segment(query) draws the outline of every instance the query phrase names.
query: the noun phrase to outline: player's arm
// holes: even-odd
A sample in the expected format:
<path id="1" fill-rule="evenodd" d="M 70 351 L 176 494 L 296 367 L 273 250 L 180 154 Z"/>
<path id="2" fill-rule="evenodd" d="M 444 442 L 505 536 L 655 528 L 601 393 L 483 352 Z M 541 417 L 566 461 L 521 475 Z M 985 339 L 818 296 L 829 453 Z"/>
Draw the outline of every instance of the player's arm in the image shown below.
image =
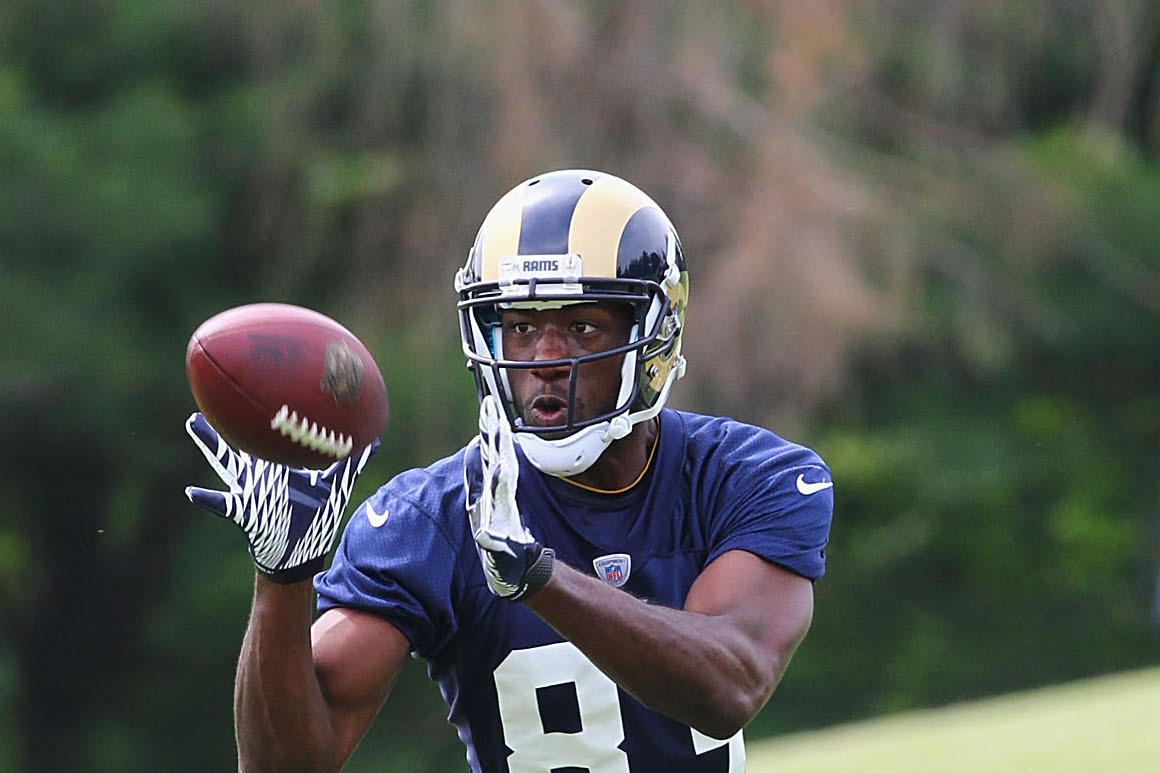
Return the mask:
<path id="1" fill-rule="evenodd" d="M 715 559 L 695 581 L 681 610 L 648 604 L 595 578 L 556 562 L 547 583 L 523 602 L 573 644 L 616 683 L 652 709 L 683 722 L 714 738 L 727 738 L 746 725 L 767 702 L 809 626 L 813 608 L 812 582 L 745 551 L 733 550 Z"/>
<path id="2" fill-rule="evenodd" d="M 250 773 L 273 771 L 305 771 L 327 773 L 341 768 L 376 715 L 407 658 L 409 645 L 405 637 L 387 621 L 366 613 L 337 609 L 325 612 L 311 628 L 312 598 L 310 582 L 280 584 L 257 576 L 251 616 L 243 642 L 235 684 L 235 719 L 240 771 Z"/>
<path id="3" fill-rule="evenodd" d="M 240 770 L 252 773 L 259 771 L 307 771 L 325 773 L 339 769 L 373 718 L 410 649 L 404 637 L 388 623 L 373 616 L 349 612 L 327 612 L 312 629 L 312 588 L 309 580 L 321 567 L 340 526 L 342 514 L 357 478 L 378 443 L 324 470 L 292 468 L 250 456 L 229 446 L 199 413 L 187 420 L 187 431 L 221 480 L 225 490 L 186 488 L 189 499 L 237 525 L 244 533 L 258 575 L 235 682 L 235 718 Z"/>
<path id="4" fill-rule="evenodd" d="M 323 695 L 330 708 L 335 745 L 334 761 L 331 769 L 337 771 L 350 756 L 384 703 L 411 652 L 410 642 L 394 625 L 377 615 L 352 609 L 334 608 L 322 614 L 312 628 L 312 642 L 315 672 Z"/>

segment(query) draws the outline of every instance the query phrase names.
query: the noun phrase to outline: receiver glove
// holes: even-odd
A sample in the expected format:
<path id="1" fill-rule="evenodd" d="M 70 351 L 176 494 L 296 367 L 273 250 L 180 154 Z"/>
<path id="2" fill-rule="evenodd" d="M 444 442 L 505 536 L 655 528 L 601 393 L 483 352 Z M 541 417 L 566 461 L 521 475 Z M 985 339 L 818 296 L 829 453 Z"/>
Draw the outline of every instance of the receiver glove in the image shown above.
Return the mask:
<path id="1" fill-rule="evenodd" d="M 185 492 L 190 501 L 238 525 L 245 534 L 257 570 L 270 579 L 283 584 L 304 580 L 321 570 L 338 530 L 341 518 L 356 479 L 379 444 L 377 440 L 357 454 L 333 464 L 324 471 L 289 467 L 264 460 L 231 448 L 200 413 L 194 412 L 186 423 L 186 429 L 228 490 L 218 491 L 189 486 Z"/>
<path id="2" fill-rule="evenodd" d="M 519 468 L 511 428 L 494 395 L 489 395 L 481 401 L 478 437 L 469 445 L 465 457 L 465 475 L 468 514 L 489 589 L 497 596 L 513 601 L 525 598 L 543 586 L 551 574 L 554 552 L 542 546 L 525 527 L 516 503 Z"/>

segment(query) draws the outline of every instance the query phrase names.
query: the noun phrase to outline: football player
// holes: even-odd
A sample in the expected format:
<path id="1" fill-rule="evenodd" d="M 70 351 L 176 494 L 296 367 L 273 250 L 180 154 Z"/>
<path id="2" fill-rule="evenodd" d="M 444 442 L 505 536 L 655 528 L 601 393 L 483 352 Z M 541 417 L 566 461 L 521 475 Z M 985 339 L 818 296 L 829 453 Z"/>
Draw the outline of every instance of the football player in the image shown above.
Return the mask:
<path id="1" fill-rule="evenodd" d="M 235 520 L 246 532 L 259 572 L 236 680 L 236 728 L 242 770 L 339 770 L 373 720 L 409 655 L 425 658 L 476 773 L 544 773 L 561 768 L 603 773 L 740 772 L 745 768 L 742 729 L 768 701 L 811 622 L 814 582 L 822 575 L 832 509 L 831 473 L 816 453 L 756 426 L 664 407 L 671 387 L 686 369 L 681 349 L 689 278 L 678 235 L 662 209 L 635 186 L 611 174 L 570 169 L 533 177 L 503 196 L 484 219 L 466 263 L 455 277 L 463 348 L 481 399 L 478 435 L 455 455 L 393 478 L 353 512 L 330 568 L 314 577 L 320 615 L 313 620 L 310 577 L 323 565 L 353 482 L 373 448 L 324 472 L 280 468 L 231 450 L 197 413 L 188 429 L 230 491 L 188 490 L 191 499 Z"/>

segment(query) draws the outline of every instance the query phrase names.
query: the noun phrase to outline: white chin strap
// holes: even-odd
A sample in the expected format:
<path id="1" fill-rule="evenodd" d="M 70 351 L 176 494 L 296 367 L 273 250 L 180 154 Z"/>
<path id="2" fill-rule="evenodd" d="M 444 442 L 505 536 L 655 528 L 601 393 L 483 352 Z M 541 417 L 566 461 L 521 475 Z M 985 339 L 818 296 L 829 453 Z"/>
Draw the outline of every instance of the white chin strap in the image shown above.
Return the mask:
<path id="1" fill-rule="evenodd" d="M 612 442 L 627 436 L 632 430 L 632 424 L 627 416 L 622 416 L 591 426 L 560 439 L 550 440 L 525 432 L 514 433 L 515 440 L 531 463 L 542 472 L 559 477 L 569 477 L 586 471 Z"/>

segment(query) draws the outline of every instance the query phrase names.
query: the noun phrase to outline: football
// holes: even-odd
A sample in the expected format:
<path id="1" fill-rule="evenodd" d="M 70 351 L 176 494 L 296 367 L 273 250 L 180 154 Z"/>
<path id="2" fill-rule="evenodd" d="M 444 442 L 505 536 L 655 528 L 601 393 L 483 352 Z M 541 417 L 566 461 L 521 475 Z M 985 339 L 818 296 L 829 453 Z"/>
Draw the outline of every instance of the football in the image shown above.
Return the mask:
<path id="1" fill-rule="evenodd" d="M 388 398 L 382 375 L 372 355 L 354 334 L 326 314 L 289 304 L 257 303 L 226 310 L 203 322 L 191 336 L 186 353 L 187 376 L 195 401 L 207 420 L 231 445 L 254 456 L 290 466 L 323 469 L 372 443 L 385 429 L 388 418 Z"/>

